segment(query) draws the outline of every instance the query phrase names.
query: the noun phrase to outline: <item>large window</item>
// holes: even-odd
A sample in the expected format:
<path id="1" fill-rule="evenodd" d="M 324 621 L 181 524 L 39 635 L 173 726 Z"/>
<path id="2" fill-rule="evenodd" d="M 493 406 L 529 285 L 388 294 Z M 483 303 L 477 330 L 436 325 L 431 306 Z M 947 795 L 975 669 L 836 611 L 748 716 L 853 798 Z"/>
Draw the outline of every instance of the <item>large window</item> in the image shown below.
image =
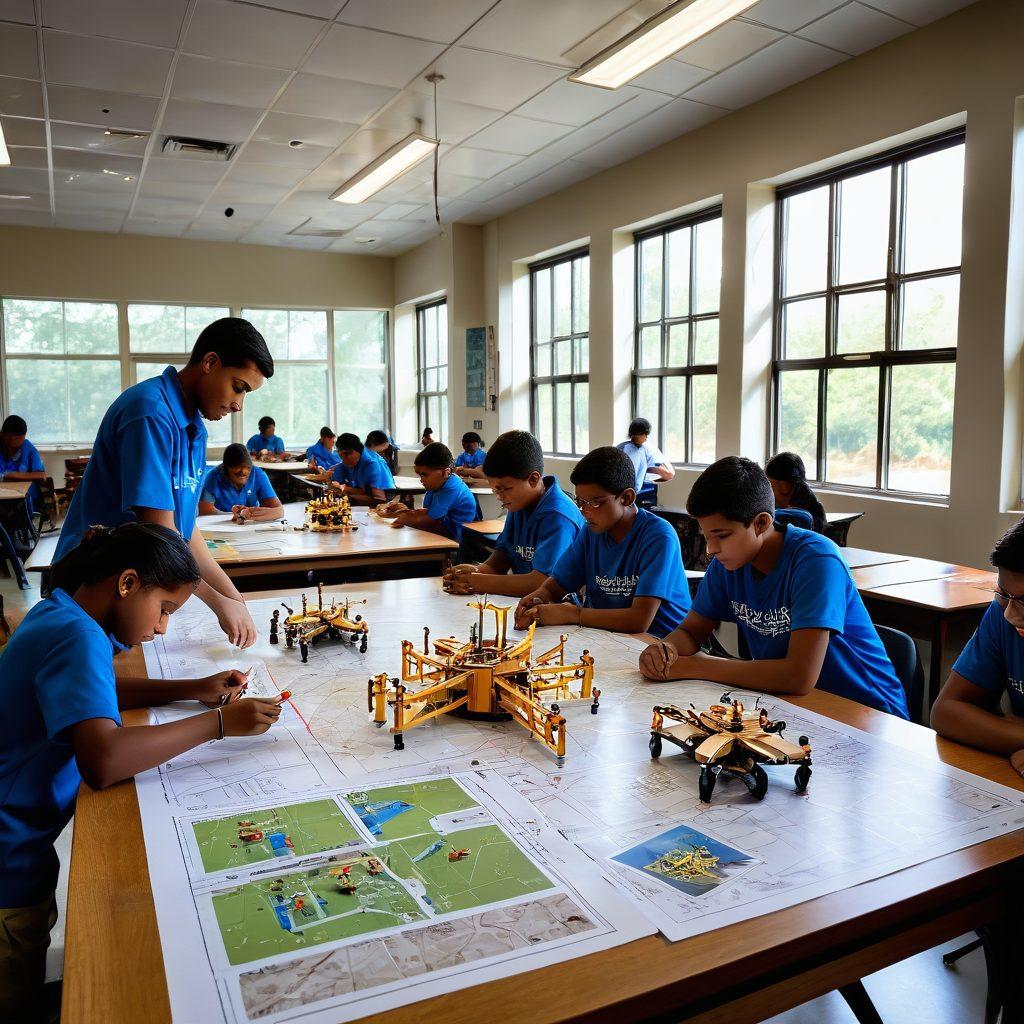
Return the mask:
<path id="1" fill-rule="evenodd" d="M 364 438 L 371 429 L 386 429 L 388 422 L 387 381 L 388 316 L 384 310 L 338 310 L 333 313 L 333 330 L 337 424 L 333 425 L 335 430 L 353 432 Z"/>
<path id="2" fill-rule="evenodd" d="M 417 335 L 417 367 L 418 373 L 417 394 L 418 425 L 421 436 L 425 427 L 432 427 L 434 440 L 448 443 L 448 324 L 446 300 L 441 300 L 417 307 L 416 313 Z"/>
<path id="3" fill-rule="evenodd" d="M 632 404 L 633 414 L 650 420 L 653 438 L 668 460 L 704 464 L 715 460 L 719 311 L 722 243 L 720 208 L 664 226 L 638 233 L 635 239 L 636 267 L 636 317 Z"/>
<path id="4" fill-rule="evenodd" d="M 581 455 L 589 451 L 589 255 L 583 250 L 530 266 L 531 300 L 531 364 L 532 428 L 546 454 Z"/>
<path id="5" fill-rule="evenodd" d="M 773 378 L 773 450 L 793 450 L 802 456 L 812 476 L 831 483 L 931 495 L 949 494 L 960 270 L 964 150 L 963 133 L 955 133 L 780 190 L 777 208 L 777 292 Z"/>
<path id="6" fill-rule="evenodd" d="M 105 410 L 121 391 L 121 370 L 119 356 L 118 307 L 115 303 L 6 299 L 2 299 L 3 315 L 3 343 L 6 390 L 5 409 L 26 419 L 31 439 L 40 444 L 91 444 Z"/>

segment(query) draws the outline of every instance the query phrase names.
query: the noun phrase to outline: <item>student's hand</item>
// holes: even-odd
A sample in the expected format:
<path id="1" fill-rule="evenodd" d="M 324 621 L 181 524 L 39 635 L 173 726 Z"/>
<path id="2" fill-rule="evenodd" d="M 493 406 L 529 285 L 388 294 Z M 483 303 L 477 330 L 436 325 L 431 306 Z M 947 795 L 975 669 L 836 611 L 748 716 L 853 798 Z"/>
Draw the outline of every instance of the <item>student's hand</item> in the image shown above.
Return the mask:
<path id="1" fill-rule="evenodd" d="M 265 733 L 278 719 L 281 713 L 281 706 L 278 701 L 259 698 L 245 698 L 226 706 L 222 712 L 225 737 L 230 736 L 251 736 Z"/>
<path id="2" fill-rule="evenodd" d="M 639 661 L 639 669 L 644 676 L 650 679 L 666 679 L 669 668 L 679 660 L 679 652 L 673 645 L 666 641 L 662 640 L 646 648 L 641 654 Z"/>
<path id="3" fill-rule="evenodd" d="M 560 602 L 540 604 L 533 609 L 538 625 L 548 626 L 569 625 L 580 625 L 581 607 L 572 603 Z"/>
<path id="4" fill-rule="evenodd" d="M 231 511 L 232 517 L 239 522 L 245 522 L 250 518 L 251 514 L 247 506 L 241 505 L 233 505 Z"/>
<path id="5" fill-rule="evenodd" d="M 1018 774 L 1024 776 L 1024 750 L 1020 750 L 1010 756 L 1010 764 Z"/>
<path id="6" fill-rule="evenodd" d="M 209 707 L 213 708 L 226 705 L 235 701 L 243 694 L 248 684 L 248 674 L 234 669 L 195 680 L 192 689 L 194 698 Z"/>
<path id="7" fill-rule="evenodd" d="M 248 648 L 254 643 L 257 637 L 256 628 L 246 605 L 244 601 L 239 601 L 229 598 L 223 598 L 217 610 L 218 622 L 231 644 L 240 648 Z"/>
<path id="8" fill-rule="evenodd" d="M 463 563 L 450 567 L 443 575 L 444 581 L 452 580 L 454 581 L 457 577 L 469 575 L 477 571 L 477 564 L 473 563 Z"/>
<path id="9" fill-rule="evenodd" d="M 474 595 L 477 591 L 471 579 L 471 575 L 457 575 L 459 576 L 444 577 L 442 581 L 443 588 L 446 593 L 453 595 Z"/>
<path id="10" fill-rule="evenodd" d="M 329 485 L 329 489 L 339 494 L 344 494 L 347 488 L 347 485 L 336 481 L 331 481 Z"/>
<path id="11" fill-rule="evenodd" d="M 527 629 L 531 623 L 538 621 L 539 609 L 545 602 L 545 598 L 538 589 L 522 598 L 516 607 L 514 614 L 515 629 Z"/>

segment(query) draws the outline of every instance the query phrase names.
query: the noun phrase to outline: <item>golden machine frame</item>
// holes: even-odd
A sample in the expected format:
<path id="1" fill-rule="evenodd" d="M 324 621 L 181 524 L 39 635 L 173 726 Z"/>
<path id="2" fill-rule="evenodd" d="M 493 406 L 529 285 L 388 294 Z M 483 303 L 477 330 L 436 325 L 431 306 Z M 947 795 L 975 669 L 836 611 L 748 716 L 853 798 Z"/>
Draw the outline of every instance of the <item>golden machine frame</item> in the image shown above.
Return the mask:
<path id="1" fill-rule="evenodd" d="M 307 520 L 303 528 L 315 532 L 346 532 L 358 530 L 358 525 L 354 524 L 350 501 L 347 496 L 334 494 L 328 491 L 323 496 L 309 500 L 304 507 Z"/>
<path id="2" fill-rule="evenodd" d="M 318 607 L 309 610 L 305 593 L 301 594 L 302 608 L 301 613 L 296 613 L 282 602 L 282 606 L 289 612 L 283 623 L 286 648 L 290 650 L 298 645 L 302 663 L 307 663 L 309 646 L 323 636 L 331 640 L 341 640 L 347 638 L 353 645 L 358 639 L 360 654 L 367 651 L 369 627 L 361 615 L 351 615 L 352 605 L 367 604 L 366 600 L 354 602 L 346 598 L 340 606 L 333 599 L 329 608 L 324 608 L 322 583 L 317 584 Z M 271 619 L 269 643 L 279 644 L 278 633 L 280 622 L 280 612 L 275 609 Z"/>
<path id="3" fill-rule="evenodd" d="M 485 597 L 468 605 L 478 610 L 478 622 L 471 629 L 469 641 L 463 642 L 453 636 L 435 640 L 430 654 L 429 628 L 424 628 L 423 652 L 417 651 L 411 641 L 403 641 L 401 680 L 382 673 L 368 680 L 368 708 L 378 729 L 386 724 L 388 706 L 393 708 L 394 749 L 404 749 L 404 732 L 435 718 L 452 712 L 464 717 L 501 721 L 513 720 L 546 746 L 555 756 L 560 767 L 565 762 L 566 724 L 558 703 L 543 704 L 545 696 L 560 701 L 590 700 L 593 715 L 599 710 L 600 690 L 593 687 L 594 659 L 586 649 L 576 663 L 566 664 L 565 647 L 568 637 L 563 633 L 555 646 L 532 659 L 534 623 L 521 641 L 507 640 L 507 621 L 510 607 L 490 604 Z M 493 612 L 495 631 L 493 639 L 483 641 L 484 612 Z M 579 690 L 571 689 L 574 680 L 579 680 Z"/>

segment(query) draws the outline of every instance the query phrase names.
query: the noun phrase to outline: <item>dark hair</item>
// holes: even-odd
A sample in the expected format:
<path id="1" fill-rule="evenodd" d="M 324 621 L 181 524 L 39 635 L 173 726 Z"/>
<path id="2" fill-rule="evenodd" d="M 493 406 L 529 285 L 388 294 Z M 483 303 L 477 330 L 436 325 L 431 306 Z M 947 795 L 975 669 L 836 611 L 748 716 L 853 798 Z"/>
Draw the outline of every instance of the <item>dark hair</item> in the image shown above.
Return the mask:
<path id="1" fill-rule="evenodd" d="M 119 576 L 128 569 L 135 570 L 143 587 L 187 585 L 195 586 L 200 580 L 199 568 L 186 542 L 177 531 L 162 525 L 138 522 L 130 522 L 114 527 L 93 527 L 88 530 L 79 544 L 51 568 L 51 585 L 73 595 L 80 586 Z"/>
<path id="2" fill-rule="evenodd" d="M 239 367 L 251 361 L 264 378 L 272 378 L 274 371 L 273 359 L 261 333 L 247 320 L 234 317 L 226 317 L 214 321 L 205 327 L 196 340 L 189 361 L 190 365 L 200 362 L 206 354 L 212 352 L 217 355 L 223 365 L 229 367 Z"/>
<path id="3" fill-rule="evenodd" d="M 244 445 L 239 443 L 232 443 L 227 446 L 224 451 L 222 462 L 224 466 L 229 468 L 244 465 L 252 466 L 252 462 L 250 454 Z"/>
<path id="4" fill-rule="evenodd" d="M 791 503 L 793 507 L 803 509 L 812 515 L 814 532 L 823 533 L 827 523 L 824 507 L 814 494 L 807 482 L 805 464 L 799 455 L 791 452 L 780 452 L 767 462 L 765 472 L 769 478 L 790 484 L 793 488 Z"/>
<path id="5" fill-rule="evenodd" d="M 364 448 L 363 443 L 355 433 L 346 432 L 338 435 L 336 442 L 336 447 L 338 451 L 348 450 L 362 452 Z"/>
<path id="6" fill-rule="evenodd" d="M 320 429 L 319 436 L 322 440 L 328 437 L 336 437 L 335 433 L 330 427 L 325 425 Z"/>
<path id="7" fill-rule="evenodd" d="M 273 425 L 276 429 L 276 422 L 270 415 L 265 415 L 259 419 L 257 426 L 259 431 L 261 433 L 269 427 Z"/>
<path id="8" fill-rule="evenodd" d="M 452 468 L 453 464 L 453 456 L 449 448 L 441 442 L 432 442 L 427 445 L 416 455 L 414 465 L 437 469 Z"/>
<path id="9" fill-rule="evenodd" d="M 749 526 L 757 514 L 765 512 L 773 515 L 775 509 L 773 492 L 764 470 L 752 460 L 735 456 L 730 456 L 718 460 L 701 473 L 691 488 L 685 510 L 692 516 L 698 518 L 720 513 L 725 519 Z"/>
<path id="10" fill-rule="evenodd" d="M 364 443 L 367 447 L 381 444 L 387 444 L 390 446 L 391 442 L 386 432 L 382 430 L 371 430 L 367 435 Z"/>
<path id="11" fill-rule="evenodd" d="M 628 489 L 635 489 L 636 481 L 636 473 L 633 463 L 625 453 L 616 447 L 606 446 L 593 449 L 578 462 L 569 478 L 574 485 L 591 484 L 599 486 L 610 493 L 618 495 Z"/>
<path id="12" fill-rule="evenodd" d="M 463 434 L 462 439 L 463 444 L 475 442 L 483 446 L 483 441 L 479 433 L 475 431 L 468 431 Z"/>
<path id="13" fill-rule="evenodd" d="M 431 427 L 428 426 L 423 428 L 422 435 L 420 436 L 424 436 L 431 435 L 432 437 L 433 432 Z"/>
<path id="14" fill-rule="evenodd" d="M 1024 519 L 1021 519 L 998 540 L 990 557 L 991 564 L 997 568 L 1003 568 L 1013 572 L 1024 572 Z"/>
<path id="15" fill-rule="evenodd" d="M 7 416 L 0 427 L 0 433 L 7 434 L 17 437 L 25 436 L 27 433 L 27 422 L 20 416 L 12 414 Z"/>
<path id="16" fill-rule="evenodd" d="M 652 431 L 652 425 L 648 419 L 641 417 L 636 417 L 631 422 L 627 432 L 630 437 L 641 434 L 650 435 Z"/>
<path id="17" fill-rule="evenodd" d="M 512 430 L 499 435 L 488 450 L 483 466 L 484 475 L 490 477 L 509 477 L 524 480 L 534 471 L 544 474 L 544 456 L 540 443 L 531 433 L 521 430 Z"/>

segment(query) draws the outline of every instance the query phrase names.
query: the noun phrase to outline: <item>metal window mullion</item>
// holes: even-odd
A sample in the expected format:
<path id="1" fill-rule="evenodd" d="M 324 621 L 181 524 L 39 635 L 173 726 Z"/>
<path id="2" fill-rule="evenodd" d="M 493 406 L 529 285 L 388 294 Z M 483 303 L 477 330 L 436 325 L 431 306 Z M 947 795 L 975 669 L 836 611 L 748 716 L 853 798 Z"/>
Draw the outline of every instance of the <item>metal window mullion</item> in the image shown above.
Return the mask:
<path id="1" fill-rule="evenodd" d="M 827 405 L 828 369 L 823 367 L 818 370 L 818 418 L 816 434 L 817 456 L 817 480 L 825 481 L 828 471 L 826 454 L 827 450 L 826 424 L 827 420 Z"/>
<path id="2" fill-rule="evenodd" d="M 876 487 L 882 490 L 887 489 L 888 475 L 889 432 L 891 406 L 891 381 L 892 363 L 878 367 L 879 383 L 877 442 Z"/>

